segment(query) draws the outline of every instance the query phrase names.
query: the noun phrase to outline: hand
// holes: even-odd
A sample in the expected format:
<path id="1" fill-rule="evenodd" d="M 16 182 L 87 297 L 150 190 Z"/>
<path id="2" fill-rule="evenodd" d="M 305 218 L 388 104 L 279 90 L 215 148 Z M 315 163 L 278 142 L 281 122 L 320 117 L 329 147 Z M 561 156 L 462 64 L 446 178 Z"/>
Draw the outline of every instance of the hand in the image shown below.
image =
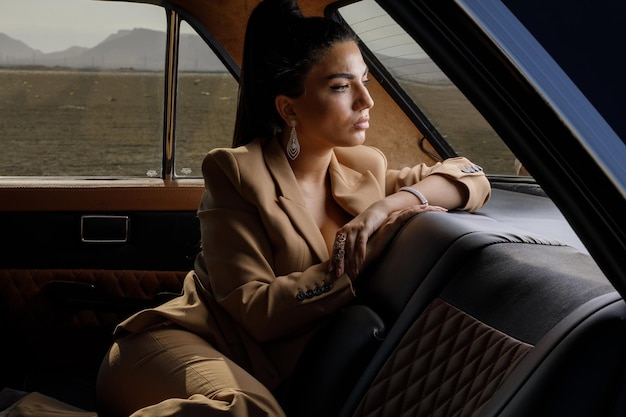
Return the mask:
<path id="1" fill-rule="evenodd" d="M 416 214 L 427 211 L 435 211 L 444 212 L 448 210 L 438 206 L 415 205 L 405 209 L 395 211 L 386 216 L 383 209 L 375 204 L 338 230 L 331 258 L 329 264 L 329 272 L 333 278 L 338 278 L 345 272 L 354 281 L 362 269 L 381 254 L 390 241 L 405 223 Z"/>

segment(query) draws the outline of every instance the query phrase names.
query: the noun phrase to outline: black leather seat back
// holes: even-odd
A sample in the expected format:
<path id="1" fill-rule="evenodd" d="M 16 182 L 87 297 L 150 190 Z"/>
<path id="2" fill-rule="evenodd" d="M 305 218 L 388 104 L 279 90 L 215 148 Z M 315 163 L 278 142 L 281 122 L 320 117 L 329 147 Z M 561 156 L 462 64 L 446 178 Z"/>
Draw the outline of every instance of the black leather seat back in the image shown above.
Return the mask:
<path id="1" fill-rule="evenodd" d="M 466 233 L 462 228 L 456 239 L 445 238 L 451 243 L 424 276 L 416 276 L 412 295 L 395 298 L 398 303 L 391 309 L 400 311 L 387 336 L 344 405 L 340 416 L 428 416 L 439 417 L 462 416 L 565 415 L 572 416 L 605 415 L 618 394 L 606 388 L 624 376 L 624 359 L 626 306 L 589 256 L 569 247 L 537 237 L 506 230 L 485 232 L 477 229 Z M 406 258 L 382 263 L 370 279 L 388 283 L 389 277 L 401 284 L 410 278 L 402 275 L 415 261 L 416 254 L 407 254 Z M 428 220 L 431 231 L 439 223 L 449 232 L 448 216 Z M 413 239 L 426 236 L 413 229 Z M 436 241 L 440 234 L 429 235 Z M 588 383 L 600 379 L 606 383 Z M 555 410 L 571 410 L 564 414 Z M 409 300 L 400 307 L 404 297 Z M 466 229 L 477 224 L 465 224 Z M 402 294 L 396 287 L 393 293 Z"/>
<path id="2" fill-rule="evenodd" d="M 330 319 L 313 338 L 302 355 L 294 374 L 278 392 L 279 399 L 287 415 L 302 417 L 335 416 L 338 412 L 367 365 L 384 339 L 385 327 L 379 316 L 367 306 L 357 304 L 346 307 L 334 315 Z"/>

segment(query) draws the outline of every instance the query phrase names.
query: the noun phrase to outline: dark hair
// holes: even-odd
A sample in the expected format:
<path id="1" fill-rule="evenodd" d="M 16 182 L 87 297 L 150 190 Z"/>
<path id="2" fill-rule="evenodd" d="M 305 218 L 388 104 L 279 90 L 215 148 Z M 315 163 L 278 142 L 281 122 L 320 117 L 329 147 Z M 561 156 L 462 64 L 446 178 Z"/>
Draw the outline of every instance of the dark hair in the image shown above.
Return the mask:
<path id="1" fill-rule="evenodd" d="M 275 108 L 274 101 L 277 96 L 282 94 L 292 97 L 297 97 L 303 93 L 305 76 L 315 64 L 319 62 L 328 50 L 337 43 L 356 40 L 354 33 L 342 25 L 332 20 L 320 17 L 303 17 L 296 0 L 263 0 L 253 11 L 248 21 L 244 44 L 243 59 L 240 77 L 239 95 L 233 142 L 233 147 L 244 145 L 259 137 L 270 137 L 282 128 L 283 122 Z"/>

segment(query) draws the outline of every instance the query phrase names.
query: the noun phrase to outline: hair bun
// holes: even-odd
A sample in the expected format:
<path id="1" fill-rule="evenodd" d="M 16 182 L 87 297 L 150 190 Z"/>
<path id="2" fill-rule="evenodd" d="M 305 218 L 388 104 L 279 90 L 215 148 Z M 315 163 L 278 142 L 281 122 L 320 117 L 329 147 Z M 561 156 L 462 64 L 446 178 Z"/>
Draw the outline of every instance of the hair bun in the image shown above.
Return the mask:
<path id="1" fill-rule="evenodd" d="M 256 7 L 252 13 L 250 19 L 258 19 L 259 23 L 264 22 L 269 27 L 275 27 L 276 24 L 295 18 L 299 18 L 303 17 L 302 13 L 298 5 L 297 0 L 262 0 Z"/>
<path id="2" fill-rule="evenodd" d="M 304 18 L 296 0 L 262 0 L 253 10 L 248 20 L 245 37 L 244 49 L 251 55 L 248 60 L 248 67 L 256 67 L 255 72 L 264 69 L 272 71 L 264 62 L 275 62 L 283 51 L 292 49 L 297 46 L 291 44 L 296 41 L 293 31 L 299 27 L 300 20 Z"/>

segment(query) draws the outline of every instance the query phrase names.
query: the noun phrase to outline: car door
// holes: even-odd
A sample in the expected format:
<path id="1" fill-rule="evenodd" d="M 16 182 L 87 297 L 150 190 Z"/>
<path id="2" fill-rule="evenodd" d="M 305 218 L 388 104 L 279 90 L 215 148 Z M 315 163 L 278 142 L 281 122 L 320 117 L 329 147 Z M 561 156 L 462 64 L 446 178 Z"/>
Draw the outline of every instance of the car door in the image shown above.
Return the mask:
<path id="1" fill-rule="evenodd" d="M 2 148 L 0 155 L 0 224 L 5 238 L 0 263 L 0 317 L 3 333 L 2 358 L 0 385 L 36 390 L 45 385 L 60 386 L 62 381 L 46 385 L 46 378 L 61 363 L 78 373 L 93 372 L 109 343 L 114 325 L 132 312 L 163 301 L 180 292 L 182 281 L 199 250 L 200 234 L 196 212 L 204 186 L 200 170 L 202 158 L 211 148 L 230 145 L 237 91 L 232 64 L 222 62 L 181 11 L 150 4 L 119 2 L 60 1 L 28 0 L 3 5 L 0 34 L 0 128 Z"/>

